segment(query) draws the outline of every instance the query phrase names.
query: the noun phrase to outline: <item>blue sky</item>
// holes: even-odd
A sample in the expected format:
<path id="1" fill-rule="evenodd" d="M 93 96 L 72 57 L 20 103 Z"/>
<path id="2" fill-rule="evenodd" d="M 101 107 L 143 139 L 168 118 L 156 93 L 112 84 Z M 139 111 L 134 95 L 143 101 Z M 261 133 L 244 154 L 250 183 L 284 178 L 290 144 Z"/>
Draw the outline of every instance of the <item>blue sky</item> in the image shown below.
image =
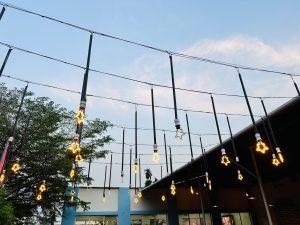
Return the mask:
<path id="1" fill-rule="evenodd" d="M 289 72 L 300 73 L 300 48 L 299 13 L 300 3 L 296 1 L 187 1 L 112 1 L 75 1 L 27 1 L 7 1 L 14 5 L 104 33 L 169 50 L 213 59 Z M 45 19 L 7 8 L 5 14 L 0 22 L 0 41 L 9 44 L 82 65 L 86 64 L 89 34 Z M 95 35 L 92 49 L 91 68 L 123 75 L 141 80 L 169 85 L 171 84 L 168 56 L 151 50 Z M 84 71 L 79 69 L 13 50 L 4 74 L 11 75 L 21 78 L 80 91 Z M 181 87 L 212 92 L 242 94 L 236 71 L 223 67 L 174 57 L 174 67 L 177 87 Z M 88 93 L 150 104 L 150 87 L 90 72 Z M 248 93 L 257 96 L 295 96 L 296 93 L 290 78 L 261 72 L 242 71 Z M 87 112 L 89 119 L 98 117 L 123 126 L 134 127 L 134 106 L 100 99 L 88 98 Z M 68 109 L 77 111 L 79 103 L 79 95 L 31 85 L 30 89 L 39 96 L 47 96 Z M 209 96 L 184 92 L 177 92 L 178 108 L 212 111 Z M 189 113 L 190 126 L 192 133 L 216 133 L 215 123 L 212 115 L 197 113 Z M 228 113 L 248 113 L 244 99 L 215 96 L 216 110 Z M 157 128 L 174 129 L 173 111 L 162 109 L 156 109 Z M 172 90 L 154 87 L 155 104 L 172 107 Z M 139 106 L 138 110 L 140 127 L 152 128 L 151 108 Z M 232 116 L 231 120 L 234 133 L 251 123 L 249 117 Z M 104 175 L 96 173 L 105 167 L 101 164 L 93 164 L 92 175 L 95 180 L 94 185 L 102 185 Z M 189 154 L 189 147 L 174 147 L 174 162 L 188 162 L 189 156 L 176 156 L 176 152 Z M 153 144 L 152 131 L 140 131 L 139 136 L 140 143 Z M 288 100 L 267 99 L 265 104 L 269 110 L 274 109 Z M 115 165 L 112 186 L 120 186 L 120 166 Z M 188 144 L 187 136 L 181 141 L 175 140 L 173 133 L 167 133 L 168 144 Z M 259 101 L 250 99 L 254 113 L 262 116 L 262 110 Z M 4 78 L 0 78 L 10 87 L 24 87 L 23 83 Z M 121 129 L 114 128 L 109 131 L 117 142 L 121 142 Z M 203 136 L 204 145 L 217 143 L 217 136 Z M 228 133 L 225 117 L 220 115 L 221 132 Z M 126 130 L 126 142 L 135 143 L 132 130 Z M 121 145 L 111 144 L 107 148 L 115 152 L 121 152 Z M 152 147 L 139 147 L 139 153 L 152 153 Z M 160 178 L 160 166 L 152 166 L 154 176 Z M 186 131 L 184 112 L 179 112 L 179 120 Z M 0 46 L 0 61 L 4 58 L 7 48 Z M 151 163 L 151 156 L 141 156 L 142 163 Z M 163 144 L 163 134 L 158 132 L 158 144 Z M 193 136 L 193 145 L 199 145 L 198 136 Z M 199 147 L 194 146 L 195 157 L 200 153 Z M 98 161 L 102 163 L 108 162 L 110 158 Z M 183 163 L 177 163 L 173 168 L 178 168 Z M 113 160 L 120 161 L 120 157 L 116 155 Z M 294 78 L 300 84 L 300 79 Z M 164 152 L 162 146 L 159 151 Z"/>

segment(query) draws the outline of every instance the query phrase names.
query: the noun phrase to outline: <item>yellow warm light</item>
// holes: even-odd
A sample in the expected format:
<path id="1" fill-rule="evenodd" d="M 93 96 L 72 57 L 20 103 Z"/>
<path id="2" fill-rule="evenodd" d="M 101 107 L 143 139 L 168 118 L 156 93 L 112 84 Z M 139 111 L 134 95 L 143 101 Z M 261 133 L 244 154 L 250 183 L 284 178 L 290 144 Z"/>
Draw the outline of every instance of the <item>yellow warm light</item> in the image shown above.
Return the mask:
<path id="1" fill-rule="evenodd" d="M 83 157 L 79 154 L 80 155 L 76 155 L 75 160 L 76 163 L 78 163 L 83 160 Z"/>
<path id="2" fill-rule="evenodd" d="M 84 112 L 84 111 L 85 110 L 81 109 L 76 113 L 76 118 L 77 124 L 82 124 L 84 121 L 84 115 L 85 117 Z"/>
<path id="3" fill-rule="evenodd" d="M 190 186 L 190 193 L 193 194 L 194 194 L 194 191 L 192 186 Z"/>
<path id="4" fill-rule="evenodd" d="M 69 175 L 70 175 L 70 177 L 72 180 L 75 176 L 75 170 L 76 169 L 72 168 Z"/>
<path id="5" fill-rule="evenodd" d="M 74 196 L 71 196 L 70 201 L 73 202 L 74 200 Z"/>
<path id="6" fill-rule="evenodd" d="M 223 154 L 222 155 L 221 160 L 221 164 L 225 164 L 223 165 L 228 166 L 229 163 L 230 165 L 230 161 L 227 155 L 225 154 L 227 153 Z"/>
<path id="7" fill-rule="evenodd" d="M 39 193 L 36 198 L 37 201 L 41 201 L 42 199 L 42 195 L 43 194 Z"/>
<path id="8" fill-rule="evenodd" d="M 242 181 L 244 177 L 243 176 L 240 171 L 239 169 L 238 172 L 238 180 Z"/>
<path id="9" fill-rule="evenodd" d="M 209 182 L 209 176 L 207 171 L 205 174 L 206 180 L 207 185 Z"/>
<path id="10" fill-rule="evenodd" d="M 173 196 L 176 194 L 176 187 L 173 180 L 172 179 L 172 183 L 170 187 L 171 193 Z"/>
<path id="11" fill-rule="evenodd" d="M 161 198 L 162 201 L 164 202 L 166 199 L 164 195 L 162 195 Z"/>
<path id="12" fill-rule="evenodd" d="M 283 156 L 282 153 L 278 153 L 278 157 L 282 164 L 284 161 L 285 161 Z"/>
<path id="13" fill-rule="evenodd" d="M 152 158 L 153 162 L 158 163 L 160 160 L 160 156 L 158 152 L 158 150 L 154 150 L 153 153 Z"/>
<path id="14" fill-rule="evenodd" d="M 70 201 L 73 202 L 74 200 L 74 198 L 75 192 L 76 191 L 72 190 L 70 192 L 70 198 L 71 196 Z"/>
<path id="15" fill-rule="evenodd" d="M 258 152 L 262 152 L 260 153 L 265 154 L 266 151 L 270 149 L 269 148 L 262 140 L 257 140 L 256 145 L 256 151 Z"/>
<path id="16" fill-rule="evenodd" d="M 80 152 L 81 150 L 80 145 L 77 139 L 74 139 L 71 144 L 68 148 L 69 151 L 73 154 L 81 153 Z"/>
<path id="17" fill-rule="evenodd" d="M 13 164 L 11 168 L 11 170 L 14 172 L 12 173 L 17 173 L 21 168 L 18 162 L 17 162 Z"/>
<path id="18" fill-rule="evenodd" d="M 208 185 L 210 192 L 212 190 L 212 186 L 211 181 L 210 179 Z"/>
<path id="19" fill-rule="evenodd" d="M 272 164 L 275 166 L 279 166 L 280 162 L 277 158 L 275 154 L 272 154 L 273 159 L 272 160 Z"/>
<path id="20" fill-rule="evenodd" d="M 137 196 L 135 196 L 134 201 L 136 205 L 138 202 L 139 201 Z"/>
<path id="21" fill-rule="evenodd" d="M 137 195 L 138 195 L 138 198 L 141 198 L 142 196 L 142 192 L 140 190 Z"/>
<path id="22" fill-rule="evenodd" d="M 44 182 L 39 188 L 39 191 L 42 192 L 46 191 L 46 186 Z"/>
<path id="23" fill-rule="evenodd" d="M 3 172 L 0 177 L 0 183 L 3 183 L 5 179 L 5 174 Z"/>
<path id="24" fill-rule="evenodd" d="M 135 163 L 134 166 L 134 173 L 138 173 L 138 163 Z"/>

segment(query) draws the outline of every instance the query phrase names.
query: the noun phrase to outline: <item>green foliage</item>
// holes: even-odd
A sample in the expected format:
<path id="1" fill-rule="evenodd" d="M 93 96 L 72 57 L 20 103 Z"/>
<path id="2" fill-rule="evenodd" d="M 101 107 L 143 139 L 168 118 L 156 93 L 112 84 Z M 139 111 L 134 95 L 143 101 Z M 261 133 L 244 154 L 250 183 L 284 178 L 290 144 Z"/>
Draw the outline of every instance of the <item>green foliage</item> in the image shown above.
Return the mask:
<path id="1" fill-rule="evenodd" d="M 148 168 L 147 168 L 144 170 L 146 179 L 145 183 L 145 187 L 146 187 L 152 184 L 152 179 L 151 181 L 152 175 L 152 173 L 150 169 Z"/>
<path id="2" fill-rule="evenodd" d="M 14 211 L 11 203 L 10 203 L 6 200 L 7 194 L 5 189 L 0 189 L 0 225 L 12 225 L 14 221 Z"/>
<path id="3" fill-rule="evenodd" d="M 72 158 L 67 155 L 67 148 L 70 144 L 76 130 L 75 113 L 70 111 L 56 104 L 48 98 L 44 97 L 34 97 L 32 93 L 27 93 L 21 112 L 17 126 L 16 134 L 13 144 L 10 148 L 11 152 L 10 159 L 6 166 L 6 177 L 5 186 L 8 192 L 7 201 L 11 202 L 15 210 L 15 215 L 17 219 L 17 224 L 30 223 L 32 217 L 44 224 L 53 221 L 56 215 L 60 214 L 67 203 L 65 193 L 69 181 L 68 177 L 72 162 Z M 84 159 L 97 159 L 105 156 L 108 152 L 101 150 L 103 146 L 113 140 L 106 132 L 111 125 L 108 121 L 97 120 L 84 122 L 81 145 L 82 149 L 82 155 Z M 11 90 L 7 89 L 3 84 L 0 84 L 0 105 L 2 112 L 0 115 L 0 136 L 1 146 L 0 153 L 3 151 L 5 143 L 12 132 L 12 125 L 14 121 L 22 93 L 22 90 L 15 89 Z M 43 200 L 39 202 L 35 200 L 37 195 L 39 186 L 45 179 L 47 191 L 43 193 Z M 78 174 L 76 174 L 76 179 L 77 185 L 87 182 L 87 176 L 83 174 L 83 167 L 78 167 Z M 19 157 L 22 169 L 16 174 L 12 174 L 10 168 L 12 164 Z M 75 204 L 86 209 L 88 208 L 88 203 L 78 200 Z M 26 124 L 30 116 L 30 122 L 26 131 Z"/>

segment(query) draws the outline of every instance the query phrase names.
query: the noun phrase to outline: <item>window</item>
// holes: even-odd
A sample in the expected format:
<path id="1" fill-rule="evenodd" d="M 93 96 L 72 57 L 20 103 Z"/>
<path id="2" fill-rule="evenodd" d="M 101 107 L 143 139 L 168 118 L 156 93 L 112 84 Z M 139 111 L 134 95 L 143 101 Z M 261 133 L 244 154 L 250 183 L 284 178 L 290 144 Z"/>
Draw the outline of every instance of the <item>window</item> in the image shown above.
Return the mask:
<path id="1" fill-rule="evenodd" d="M 167 225 L 167 221 L 166 216 L 165 214 L 159 214 L 157 215 L 131 215 L 131 225 Z"/>
<path id="2" fill-rule="evenodd" d="M 199 213 L 195 213 L 193 214 L 180 214 L 179 217 L 179 224 L 182 225 L 204 225 L 204 224 L 208 225 L 212 225 L 211 218 L 210 214 L 206 213 L 205 212 L 204 217 L 203 219 L 203 215 Z M 206 223 L 204 223 L 204 218 L 205 220 Z"/>
<path id="3" fill-rule="evenodd" d="M 75 218 L 77 219 L 76 220 L 75 225 L 117 225 L 117 216 L 79 216 Z"/>
<path id="4" fill-rule="evenodd" d="M 237 213 L 221 213 L 222 219 L 222 225 L 252 225 L 250 213 L 246 212 L 239 212 Z"/>

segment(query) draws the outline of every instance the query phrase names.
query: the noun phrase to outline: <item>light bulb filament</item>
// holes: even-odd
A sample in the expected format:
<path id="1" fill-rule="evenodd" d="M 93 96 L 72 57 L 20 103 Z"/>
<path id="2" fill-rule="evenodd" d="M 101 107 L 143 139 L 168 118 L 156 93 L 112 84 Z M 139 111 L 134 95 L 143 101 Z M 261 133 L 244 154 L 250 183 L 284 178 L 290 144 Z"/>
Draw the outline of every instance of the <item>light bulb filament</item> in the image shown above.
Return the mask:
<path id="1" fill-rule="evenodd" d="M 225 154 L 223 154 L 221 158 L 221 164 L 225 164 L 223 165 L 228 166 L 229 163 L 230 165 L 230 161 L 227 155 Z"/>
<path id="2" fill-rule="evenodd" d="M 76 118 L 77 124 L 82 124 L 84 121 L 84 111 L 85 110 L 81 109 L 76 113 Z"/>
<path id="3" fill-rule="evenodd" d="M 11 170 L 14 172 L 12 173 L 17 173 L 21 168 L 18 162 L 17 162 L 13 164 Z"/>
<path id="4" fill-rule="evenodd" d="M 262 152 L 260 153 L 265 154 L 266 151 L 270 149 L 269 148 L 262 140 L 257 140 L 256 145 L 256 151 L 258 152 Z"/>

